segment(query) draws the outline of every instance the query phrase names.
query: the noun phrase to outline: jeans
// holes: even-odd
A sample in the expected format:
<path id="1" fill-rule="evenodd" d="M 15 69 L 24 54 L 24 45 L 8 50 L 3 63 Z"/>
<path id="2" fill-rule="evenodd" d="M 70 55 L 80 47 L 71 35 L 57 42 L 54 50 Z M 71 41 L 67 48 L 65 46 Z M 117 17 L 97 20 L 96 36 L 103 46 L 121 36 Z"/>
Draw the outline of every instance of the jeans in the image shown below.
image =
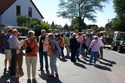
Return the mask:
<path id="1" fill-rule="evenodd" d="M 79 59 L 79 54 L 82 54 L 83 57 L 86 56 L 85 48 L 81 47 L 83 46 L 81 44 L 80 47 L 78 50 L 77 55 L 77 59 Z"/>
<path id="2" fill-rule="evenodd" d="M 99 55 L 99 52 L 91 52 L 90 55 L 91 55 L 90 58 L 90 62 L 91 64 L 94 59 L 94 63 L 96 63 L 98 55 Z"/>
<path id="3" fill-rule="evenodd" d="M 55 74 L 53 73 L 58 74 L 58 72 L 56 62 L 57 61 L 56 56 L 50 56 L 50 64 L 51 74 L 53 75 Z"/>
<path id="4" fill-rule="evenodd" d="M 12 49 L 11 51 L 12 55 L 11 62 L 11 69 L 10 73 L 12 76 L 16 76 L 16 68 L 17 58 L 16 49 Z"/>
<path id="5" fill-rule="evenodd" d="M 43 64 L 43 56 L 45 60 L 45 67 L 48 71 L 48 59 L 47 52 L 40 51 L 39 54 L 40 62 L 40 66 L 42 70 L 44 65 Z"/>
<path id="6" fill-rule="evenodd" d="M 86 56 L 85 48 L 81 47 L 81 50 L 82 56 Z"/>

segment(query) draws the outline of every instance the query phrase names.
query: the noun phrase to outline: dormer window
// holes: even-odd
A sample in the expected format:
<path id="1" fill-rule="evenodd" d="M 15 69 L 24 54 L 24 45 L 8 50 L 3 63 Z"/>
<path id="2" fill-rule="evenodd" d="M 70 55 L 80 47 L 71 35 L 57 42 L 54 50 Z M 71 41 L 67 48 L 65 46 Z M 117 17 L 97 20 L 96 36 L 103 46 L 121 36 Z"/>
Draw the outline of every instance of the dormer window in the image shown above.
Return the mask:
<path id="1" fill-rule="evenodd" d="M 16 7 L 16 15 L 19 16 L 21 15 L 21 8 L 18 4 Z"/>
<path id="2" fill-rule="evenodd" d="M 31 17 L 32 17 L 32 8 L 30 6 L 28 9 L 28 16 Z"/>

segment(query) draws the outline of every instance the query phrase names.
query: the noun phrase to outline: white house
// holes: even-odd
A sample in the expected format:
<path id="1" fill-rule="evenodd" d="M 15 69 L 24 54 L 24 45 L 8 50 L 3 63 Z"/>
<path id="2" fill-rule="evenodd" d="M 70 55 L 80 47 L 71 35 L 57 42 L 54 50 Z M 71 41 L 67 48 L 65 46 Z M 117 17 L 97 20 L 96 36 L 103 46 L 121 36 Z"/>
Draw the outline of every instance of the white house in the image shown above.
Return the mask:
<path id="1" fill-rule="evenodd" d="M 39 19 L 39 20 L 43 19 L 43 17 L 39 10 L 38 10 L 36 6 L 32 0 L 0 0 L 0 24 L 3 24 L 16 26 L 17 25 L 16 20 L 16 16 L 19 16 L 17 15 L 22 16 L 29 16 L 33 18 Z"/>

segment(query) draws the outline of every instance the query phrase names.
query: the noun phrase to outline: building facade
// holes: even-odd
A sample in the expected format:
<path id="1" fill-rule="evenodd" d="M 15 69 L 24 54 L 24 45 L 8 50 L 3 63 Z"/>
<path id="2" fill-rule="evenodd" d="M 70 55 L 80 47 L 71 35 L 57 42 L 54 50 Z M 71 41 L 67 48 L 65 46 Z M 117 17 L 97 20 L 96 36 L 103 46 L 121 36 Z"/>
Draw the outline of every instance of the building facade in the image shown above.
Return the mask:
<path id="1" fill-rule="evenodd" d="M 0 0 L 0 24 L 3 24 L 16 26 L 17 24 L 16 20 L 17 16 L 27 16 L 41 20 L 42 18 L 43 20 L 43 17 L 39 10 L 38 10 L 36 6 L 32 0 Z"/>

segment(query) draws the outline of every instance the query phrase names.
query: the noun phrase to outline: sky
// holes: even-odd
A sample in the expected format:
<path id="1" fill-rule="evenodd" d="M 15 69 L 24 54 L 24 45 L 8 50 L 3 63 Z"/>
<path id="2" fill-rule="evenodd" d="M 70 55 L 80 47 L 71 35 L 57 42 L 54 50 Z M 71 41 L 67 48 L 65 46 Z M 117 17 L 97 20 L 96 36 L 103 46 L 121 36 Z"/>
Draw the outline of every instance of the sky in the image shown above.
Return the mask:
<path id="1" fill-rule="evenodd" d="M 59 4 L 59 0 L 52 0 L 50 3 L 50 0 L 33 0 L 33 1 L 36 5 L 39 10 L 43 16 L 44 18 L 43 20 L 48 22 L 50 25 L 54 20 L 55 25 L 56 24 L 64 26 L 67 22 L 68 25 L 70 25 L 71 21 L 72 20 L 66 19 L 61 18 L 63 17 L 59 17 L 58 18 L 57 13 L 59 9 L 58 4 Z M 110 20 L 116 16 L 115 12 L 114 14 L 113 4 L 112 0 L 109 0 L 109 2 L 107 2 L 104 4 L 105 6 L 103 10 L 104 11 L 98 11 L 96 14 L 97 17 L 96 18 L 97 22 L 94 23 L 90 21 L 86 20 L 85 21 L 86 24 L 95 24 L 99 26 L 99 27 L 103 26 L 104 27 L 107 22 L 108 24 L 108 20 Z"/>

